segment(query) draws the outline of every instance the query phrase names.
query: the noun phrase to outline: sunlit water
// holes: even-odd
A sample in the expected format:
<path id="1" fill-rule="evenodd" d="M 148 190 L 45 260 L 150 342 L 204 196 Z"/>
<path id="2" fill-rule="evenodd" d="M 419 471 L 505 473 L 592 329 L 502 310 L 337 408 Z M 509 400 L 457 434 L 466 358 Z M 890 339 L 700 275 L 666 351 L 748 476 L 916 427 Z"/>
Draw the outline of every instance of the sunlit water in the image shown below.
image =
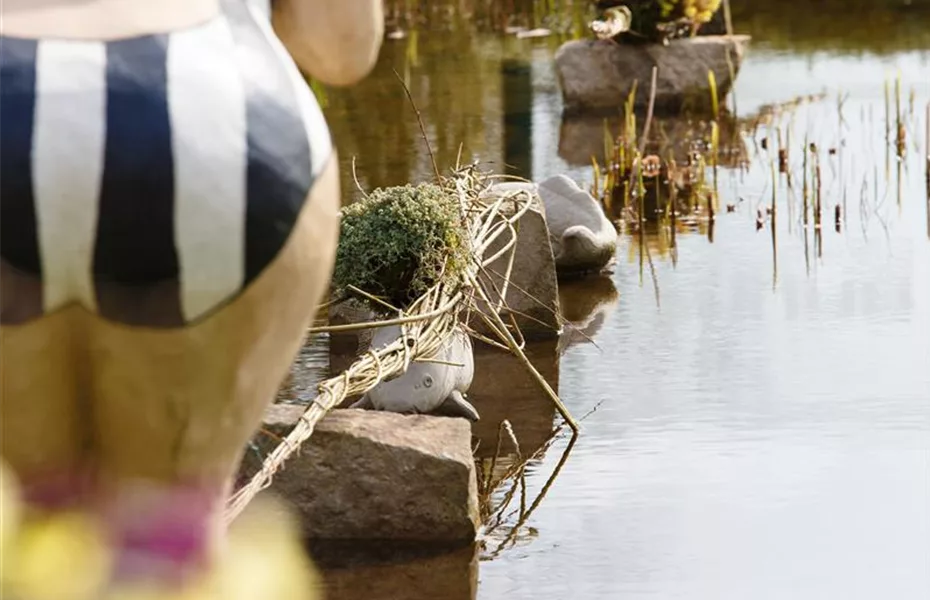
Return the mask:
<path id="1" fill-rule="evenodd" d="M 797 96 L 826 92 L 825 100 L 804 105 L 779 121 L 798 147 L 806 134 L 822 149 L 840 147 L 837 156 L 824 161 L 824 220 L 820 238 L 801 224 L 798 189 L 793 200 L 780 180 L 774 245 L 770 218 L 756 229 L 757 209 L 771 203 L 771 162 L 745 137 L 752 161 L 748 171 L 720 170 L 721 206 L 735 204 L 735 212 L 719 211 L 712 231 L 678 231 L 675 248 L 655 237 L 623 236 L 611 280 L 619 295 L 602 305 L 603 321 L 592 343 L 577 343 L 562 356 L 557 391 L 577 417 L 597 408 L 582 422 L 582 432 L 542 501 L 510 541 L 502 530 L 488 532 L 475 567 L 468 552 L 455 555 L 456 568 L 396 567 L 409 582 L 402 598 L 509 598 L 870 599 L 923 600 L 930 597 L 930 220 L 924 182 L 925 112 L 930 96 L 930 51 L 911 51 L 882 55 L 829 52 L 802 55 L 767 49 L 764 40 L 755 40 L 735 86 L 740 117 Z M 422 55 L 422 62 L 447 61 L 449 73 L 434 75 L 437 84 L 462 77 L 485 87 L 465 109 L 447 97 L 449 121 L 426 109 L 429 127 L 451 131 L 438 153 L 452 161 L 459 141 L 471 142 L 466 155 L 493 162 L 502 160 L 501 87 L 489 42 L 465 50 L 479 57 Z M 402 133 L 365 130 L 365 95 L 357 95 L 354 113 L 335 97 L 329 118 L 348 121 L 335 127 L 337 144 L 353 130 L 342 159 L 357 151 L 362 185 L 387 185 L 428 176 L 430 165 L 409 119 Z M 588 184 L 591 170 L 558 157 L 561 103 L 551 66 L 551 44 L 526 42 L 519 54 L 532 63 L 531 171 L 535 179 L 563 171 Z M 909 152 L 898 173 L 896 158 L 885 154 L 885 83 L 900 73 Z M 527 472 L 527 501 L 538 497 L 570 441 L 563 434 Z M 352 597 L 352 578 L 371 580 L 364 597 L 381 598 L 374 580 L 391 577 L 391 567 L 336 573 L 341 597 Z M 401 58 L 387 56 L 371 89 L 386 89 Z M 834 229 L 834 205 L 843 205 L 841 231 Z M 511 484 L 504 483 L 491 499 L 499 505 Z M 462 69 L 492 69 L 491 74 L 464 76 Z M 370 166 L 378 156 L 393 161 L 393 167 Z M 846 93 L 841 126 L 836 99 Z M 364 145 L 391 140 L 388 149 Z M 800 173 L 800 150 L 791 165 Z M 396 111 L 410 110 L 397 100 Z"/>

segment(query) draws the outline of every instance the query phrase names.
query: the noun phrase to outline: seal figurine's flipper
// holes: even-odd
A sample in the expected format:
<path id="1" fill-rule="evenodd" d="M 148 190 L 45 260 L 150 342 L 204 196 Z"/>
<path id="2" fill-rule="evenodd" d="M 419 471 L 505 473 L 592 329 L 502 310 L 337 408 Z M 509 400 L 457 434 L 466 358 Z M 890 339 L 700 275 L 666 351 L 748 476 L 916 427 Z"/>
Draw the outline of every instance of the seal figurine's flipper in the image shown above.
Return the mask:
<path id="1" fill-rule="evenodd" d="M 453 390 L 450 394 L 436 410 L 436 414 L 441 414 L 449 416 L 463 417 L 473 422 L 480 420 L 480 416 L 474 406 L 470 404 L 458 390 Z"/>
<path id="2" fill-rule="evenodd" d="M 364 394 L 359 400 L 349 406 L 349 408 L 354 409 L 360 409 L 373 410 L 374 407 L 370 398 L 368 394 Z"/>

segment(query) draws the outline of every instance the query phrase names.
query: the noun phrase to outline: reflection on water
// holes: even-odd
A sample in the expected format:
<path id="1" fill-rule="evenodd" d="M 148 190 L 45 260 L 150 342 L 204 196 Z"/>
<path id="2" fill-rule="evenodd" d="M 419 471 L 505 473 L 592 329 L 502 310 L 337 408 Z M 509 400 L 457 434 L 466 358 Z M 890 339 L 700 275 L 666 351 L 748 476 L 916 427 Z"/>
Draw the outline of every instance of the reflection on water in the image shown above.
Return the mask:
<path id="1" fill-rule="evenodd" d="M 608 275 L 603 274 L 576 281 L 567 281 L 560 284 L 559 291 L 559 298 L 562 315 L 566 322 L 559 340 L 557 350 L 560 355 L 575 344 L 592 343 L 609 314 L 613 311 L 619 299 L 619 294 L 615 284 Z"/>
<path id="2" fill-rule="evenodd" d="M 605 163 L 605 134 L 617 139 L 622 133 L 622 117 L 610 118 L 571 115 L 562 118 L 559 139 L 558 156 L 574 167 L 590 166 L 593 155 L 601 166 Z M 685 162 L 692 151 L 706 152 L 711 147 L 711 121 L 683 116 L 679 118 L 657 118 L 653 120 L 645 153 L 658 155 L 664 159 L 673 159 L 680 164 Z M 718 121 L 719 134 L 718 164 L 727 167 L 738 167 L 747 160 L 747 148 L 744 140 L 739 134 L 739 122 L 729 111 L 723 111 Z M 641 124 L 645 119 L 645 114 L 636 114 Z"/>
<path id="3" fill-rule="evenodd" d="M 520 360 L 506 352 L 478 345 L 475 354 L 475 378 L 469 392 L 469 397 L 482 418 L 472 426 L 472 434 L 477 446 L 475 454 L 478 459 L 491 459 L 497 453 L 515 458 L 516 449 L 507 437 L 503 439 L 503 445 L 498 449 L 499 425 L 505 419 L 509 421 L 523 456 L 528 456 L 534 453 L 548 441 L 554 428 L 556 409 L 539 385 Z M 538 342 L 526 345 L 525 352 L 527 357 L 555 391 L 559 390 L 559 358 L 556 353 L 556 343 Z"/>
<path id="4" fill-rule="evenodd" d="M 483 418 L 474 428 L 489 531 L 474 553 L 327 570 L 330 597 L 467 598 L 924 599 L 930 597 L 930 202 L 925 191 L 926 109 L 930 96 L 930 15 L 926 0 L 869 2 L 867 13 L 848 0 L 817 3 L 733 0 L 736 27 L 755 36 L 735 88 L 736 112 L 726 126 L 735 160 L 720 163 L 716 216 L 656 222 L 622 235 L 613 274 L 560 289 L 566 327 L 560 341 L 528 349 L 534 362 L 578 417 L 599 406 L 583 423 L 580 438 L 553 433 L 557 414 L 519 364 L 496 352 L 479 352 L 472 397 Z M 591 184 L 590 155 L 603 151 L 603 122 L 565 121 L 550 59 L 559 42 L 473 33 L 461 23 L 438 34 L 412 31 L 402 40 L 387 42 L 375 74 L 355 89 L 327 90 L 327 112 L 340 153 L 345 189 L 352 190 L 351 160 L 356 156 L 359 182 L 366 188 L 423 180 L 432 170 L 414 115 L 391 69 L 406 78 L 441 167 L 475 159 L 499 171 L 510 168 L 537 179 L 561 172 Z M 895 113 L 894 78 L 899 72 L 906 153 L 898 160 L 885 115 Z M 663 129 L 674 144 L 688 127 L 704 138 L 700 122 L 672 121 Z M 778 172 L 779 135 L 788 153 L 785 173 Z M 820 161 L 819 179 L 805 161 Z M 805 143 L 817 145 L 817 158 L 805 151 Z M 820 186 L 819 228 L 814 195 Z M 506 419 L 518 442 L 500 424 Z"/>
<path id="5" fill-rule="evenodd" d="M 812 52 L 827 52 L 832 54 L 859 55 L 870 53 L 886 55 L 904 51 L 927 49 L 927 25 L 930 20 L 930 3 L 925 0 L 820 0 L 806 8 L 803 3 L 780 0 L 754 0 L 750 2 L 732 2 L 734 27 L 764 41 L 768 47 L 795 54 L 804 54 Z"/>
<path id="6" fill-rule="evenodd" d="M 351 568 L 330 568 L 323 571 L 324 586 L 326 597 L 343 600 L 433 600 L 437 599 L 462 600 L 473 600 L 476 596 L 478 584 L 478 546 L 471 546 L 466 548 L 449 552 L 438 552 L 424 558 L 387 563 L 358 566 Z"/>

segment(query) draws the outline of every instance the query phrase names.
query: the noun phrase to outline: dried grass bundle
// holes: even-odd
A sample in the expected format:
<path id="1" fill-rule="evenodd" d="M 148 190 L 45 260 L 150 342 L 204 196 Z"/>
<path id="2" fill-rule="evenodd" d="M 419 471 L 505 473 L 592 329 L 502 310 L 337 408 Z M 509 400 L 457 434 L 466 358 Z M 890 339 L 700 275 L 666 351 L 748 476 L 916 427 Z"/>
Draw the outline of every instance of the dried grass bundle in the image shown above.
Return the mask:
<path id="1" fill-rule="evenodd" d="M 310 333 L 358 330 L 390 325 L 401 325 L 404 335 L 395 342 L 376 351 L 369 350 L 342 373 L 319 384 L 319 392 L 292 430 L 265 459 L 261 469 L 252 479 L 233 494 L 227 506 L 227 521 L 232 521 L 256 494 L 269 486 L 274 475 L 311 435 L 315 425 L 325 414 L 348 397 L 366 393 L 383 380 L 404 373 L 411 361 L 435 356 L 454 329 L 460 326 L 462 314 L 472 314 L 485 321 L 497 341 L 472 333 L 490 344 L 507 349 L 520 358 L 555 404 L 561 415 L 574 431 L 577 425 L 554 391 L 528 360 L 523 351 L 522 337 L 514 325 L 507 325 L 502 318 L 517 239 L 516 223 L 533 206 L 533 197 L 526 190 L 515 190 L 497 196 L 486 194 L 492 183 L 505 177 L 480 172 L 474 165 L 455 169 L 449 177 L 439 177 L 438 187 L 457 202 L 468 239 L 469 255 L 464 269 L 443 269 L 438 281 L 405 309 L 396 309 L 398 317 L 382 321 L 313 328 Z M 486 289 L 478 279 L 478 274 L 492 263 L 510 253 L 502 288 Z M 390 305 L 366 290 L 356 289 L 357 293 L 385 306 Z M 506 241 L 500 249 L 490 256 L 490 248 L 502 235 Z M 480 310 L 479 305 L 491 308 Z"/>

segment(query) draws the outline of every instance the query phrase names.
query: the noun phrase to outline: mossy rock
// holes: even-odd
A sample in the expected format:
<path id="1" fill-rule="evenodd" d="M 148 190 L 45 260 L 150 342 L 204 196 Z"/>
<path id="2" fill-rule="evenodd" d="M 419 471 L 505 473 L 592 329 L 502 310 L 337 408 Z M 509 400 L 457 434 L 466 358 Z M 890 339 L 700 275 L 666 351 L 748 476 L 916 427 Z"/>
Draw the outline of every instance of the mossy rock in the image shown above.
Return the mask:
<path id="1" fill-rule="evenodd" d="M 349 285 L 383 299 L 397 308 L 406 308 L 417 298 L 438 282 L 440 277 L 454 278 L 463 272 L 470 260 L 469 239 L 458 199 L 437 185 L 424 183 L 377 189 L 365 198 L 344 208 L 333 280 L 335 291 L 342 296 L 352 296 Z M 370 306 L 378 312 L 384 312 L 385 306 L 370 302 Z"/>

